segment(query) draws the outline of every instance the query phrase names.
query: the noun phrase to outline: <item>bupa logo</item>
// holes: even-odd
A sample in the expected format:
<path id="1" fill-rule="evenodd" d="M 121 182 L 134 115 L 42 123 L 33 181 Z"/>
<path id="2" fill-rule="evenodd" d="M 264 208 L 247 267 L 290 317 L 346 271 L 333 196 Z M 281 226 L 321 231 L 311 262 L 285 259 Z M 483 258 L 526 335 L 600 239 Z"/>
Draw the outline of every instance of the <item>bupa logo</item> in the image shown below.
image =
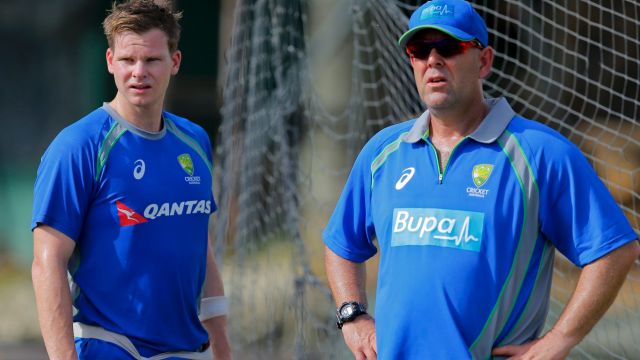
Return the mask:
<path id="1" fill-rule="evenodd" d="M 420 20 L 422 20 L 433 17 L 454 17 L 454 6 L 446 4 L 444 5 L 436 4 L 432 4 L 424 9 L 421 13 Z"/>
<path id="2" fill-rule="evenodd" d="M 484 213 L 465 211 L 428 208 L 395 208 L 393 215 L 393 227 L 391 241 L 391 247 L 415 245 L 420 246 L 435 246 L 479 252 L 483 233 Z"/>
<path id="3" fill-rule="evenodd" d="M 491 174 L 493 169 L 493 165 L 489 164 L 478 164 L 473 167 L 472 172 L 472 180 L 475 186 L 476 187 L 467 187 L 466 191 L 469 196 L 471 196 L 483 198 L 489 193 L 489 189 L 480 189 L 486 183 L 489 178 Z"/>
<path id="4" fill-rule="evenodd" d="M 158 204 L 152 203 L 145 207 L 144 217 L 120 201 L 116 201 L 116 205 L 120 226 L 129 226 L 141 224 L 160 217 L 167 216 L 176 216 L 198 214 L 211 214 L 211 200 L 190 200 L 188 201 Z"/>
<path id="5" fill-rule="evenodd" d="M 397 182 L 396 181 L 395 188 L 397 190 L 401 190 L 412 178 L 415 172 L 415 168 L 414 167 L 410 167 L 403 170 L 402 174 Z"/>

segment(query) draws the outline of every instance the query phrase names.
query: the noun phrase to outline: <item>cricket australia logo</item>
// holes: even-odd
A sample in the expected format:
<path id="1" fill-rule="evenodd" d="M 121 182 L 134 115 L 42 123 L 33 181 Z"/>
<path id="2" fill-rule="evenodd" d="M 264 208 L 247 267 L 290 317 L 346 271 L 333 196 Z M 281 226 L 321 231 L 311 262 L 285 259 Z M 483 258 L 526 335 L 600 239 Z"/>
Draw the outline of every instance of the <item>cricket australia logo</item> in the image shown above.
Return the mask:
<path id="1" fill-rule="evenodd" d="M 391 238 L 391 247 L 415 245 L 413 246 L 435 246 L 479 252 L 483 233 L 484 213 L 444 209 L 424 208 L 395 208 L 393 215 L 393 228 Z"/>
<path id="2" fill-rule="evenodd" d="M 491 174 L 493 169 L 493 165 L 489 164 L 478 164 L 473 167 L 472 174 L 472 179 L 475 187 L 468 187 L 466 190 L 468 195 L 471 196 L 483 198 L 489 193 L 489 189 L 480 189 L 486 183 L 489 178 Z"/>
<path id="3" fill-rule="evenodd" d="M 177 157 L 178 162 L 184 171 L 189 175 L 185 177 L 185 181 L 190 184 L 200 184 L 200 176 L 193 176 L 194 172 L 194 167 L 192 159 L 189 153 L 184 153 Z"/>

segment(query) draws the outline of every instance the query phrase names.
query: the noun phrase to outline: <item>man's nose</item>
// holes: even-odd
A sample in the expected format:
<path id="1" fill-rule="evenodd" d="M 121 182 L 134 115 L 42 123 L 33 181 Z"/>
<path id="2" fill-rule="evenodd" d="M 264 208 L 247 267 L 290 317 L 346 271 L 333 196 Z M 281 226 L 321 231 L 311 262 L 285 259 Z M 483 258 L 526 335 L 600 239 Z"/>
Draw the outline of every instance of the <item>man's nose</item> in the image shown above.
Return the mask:
<path id="1" fill-rule="evenodd" d="M 147 72 L 145 63 L 142 61 L 137 61 L 134 65 L 133 71 L 132 72 L 132 76 L 139 79 L 145 77 Z"/>
<path id="2" fill-rule="evenodd" d="M 427 58 L 427 64 L 430 66 L 439 66 L 443 65 L 444 61 L 444 58 L 439 54 L 435 48 L 432 48 Z"/>

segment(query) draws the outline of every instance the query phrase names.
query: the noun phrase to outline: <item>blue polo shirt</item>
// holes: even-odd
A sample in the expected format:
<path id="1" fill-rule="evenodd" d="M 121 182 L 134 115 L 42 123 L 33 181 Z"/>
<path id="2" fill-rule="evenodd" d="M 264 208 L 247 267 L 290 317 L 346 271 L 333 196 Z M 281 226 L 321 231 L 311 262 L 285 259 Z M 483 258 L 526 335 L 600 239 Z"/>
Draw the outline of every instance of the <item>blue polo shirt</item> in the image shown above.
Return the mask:
<path id="1" fill-rule="evenodd" d="M 323 234 L 324 243 L 337 255 L 355 262 L 363 262 L 380 250 L 375 316 L 378 355 L 379 359 L 488 359 L 493 346 L 522 343 L 538 336 L 546 319 L 555 248 L 580 267 L 637 238 L 636 234 L 603 184 L 579 150 L 561 135 L 544 125 L 516 115 L 504 98 L 487 100 L 491 110 L 477 129 L 454 148 L 444 171 L 440 171 L 437 154 L 429 136 L 429 112 L 416 119 L 391 126 L 379 132 L 365 146 L 357 158 L 334 212 Z"/>

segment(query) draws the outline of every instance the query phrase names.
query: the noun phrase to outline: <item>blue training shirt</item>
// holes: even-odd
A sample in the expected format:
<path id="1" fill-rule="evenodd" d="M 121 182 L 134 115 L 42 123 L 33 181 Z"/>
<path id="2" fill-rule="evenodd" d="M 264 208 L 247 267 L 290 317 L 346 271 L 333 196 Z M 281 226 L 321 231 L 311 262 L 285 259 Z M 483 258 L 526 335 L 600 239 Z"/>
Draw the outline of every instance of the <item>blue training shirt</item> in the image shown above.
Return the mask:
<path id="1" fill-rule="evenodd" d="M 580 151 L 566 139 L 545 125 L 517 116 L 504 98 L 487 100 L 491 110 L 476 131 L 463 139 L 453 150 L 444 172 L 440 173 L 436 151 L 429 137 L 429 117 L 426 111 L 420 118 L 384 128 L 367 143 L 357 158 L 334 212 L 323 234 L 324 243 L 337 255 L 355 262 L 363 262 L 376 253 L 375 238 L 380 252 L 375 314 L 378 359 L 487 359 L 493 347 L 526 342 L 540 335 L 547 313 L 555 248 L 577 265 L 582 266 L 635 239 L 636 235 L 617 205 Z"/>
<path id="2" fill-rule="evenodd" d="M 127 336 L 144 357 L 167 351 L 197 351 L 208 339 L 208 335 L 197 317 L 205 279 L 209 216 L 216 208 L 212 192 L 212 156 L 209 138 L 203 129 L 183 118 L 163 111 L 163 129 L 157 133 L 149 133 L 135 127 L 120 117 L 109 105 L 105 105 L 66 128 L 54 139 L 42 158 L 35 185 L 32 228 L 43 223 L 62 232 L 77 243 L 69 267 L 72 278 L 74 321 L 96 326 Z"/>

